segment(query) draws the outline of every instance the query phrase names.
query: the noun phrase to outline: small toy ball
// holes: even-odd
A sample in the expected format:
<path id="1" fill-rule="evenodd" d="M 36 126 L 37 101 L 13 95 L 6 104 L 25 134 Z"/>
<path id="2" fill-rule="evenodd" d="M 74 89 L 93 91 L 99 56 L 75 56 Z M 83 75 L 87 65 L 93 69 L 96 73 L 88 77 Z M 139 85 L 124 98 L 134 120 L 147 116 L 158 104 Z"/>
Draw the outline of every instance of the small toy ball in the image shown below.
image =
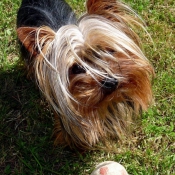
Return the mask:
<path id="1" fill-rule="evenodd" d="M 120 164 L 116 162 L 112 161 L 107 161 L 103 162 L 97 165 L 95 169 L 91 174 L 92 175 L 128 175 L 128 174 L 125 168 Z"/>

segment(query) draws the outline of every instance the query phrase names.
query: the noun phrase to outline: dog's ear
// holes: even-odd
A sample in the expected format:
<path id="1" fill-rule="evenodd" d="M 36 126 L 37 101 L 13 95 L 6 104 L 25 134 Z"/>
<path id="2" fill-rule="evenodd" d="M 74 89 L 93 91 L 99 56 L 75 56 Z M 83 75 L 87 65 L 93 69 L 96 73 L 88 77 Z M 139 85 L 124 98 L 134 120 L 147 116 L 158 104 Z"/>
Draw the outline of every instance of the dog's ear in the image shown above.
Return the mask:
<path id="1" fill-rule="evenodd" d="M 111 13 L 117 12 L 118 6 L 117 4 L 119 3 L 115 0 L 87 0 L 86 3 L 87 10 L 88 14 L 93 14 L 104 15 L 106 12 Z"/>
<path id="2" fill-rule="evenodd" d="M 55 36 L 55 32 L 51 29 L 48 27 L 43 27 L 39 28 L 35 27 L 19 27 L 17 30 L 17 34 L 20 41 L 24 46 L 30 53 L 33 56 L 37 55 L 40 51 L 44 51 L 47 47 L 50 42 L 53 41 L 53 40 Z"/>
<path id="3" fill-rule="evenodd" d="M 122 27 L 122 31 L 135 41 L 136 44 L 140 46 L 140 40 L 136 33 L 134 31 L 135 29 L 138 30 L 138 28 L 142 29 L 145 31 L 146 31 L 144 27 L 143 21 L 139 18 L 133 10 L 125 4 L 117 0 L 87 0 L 86 3 L 87 13 L 90 15 L 94 15 L 101 16 L 107 19 L 113 23 L 114 22 L 120 23 L 121 24 L 120 27 Z M 132 31 L 131 29 L 132 27 Z"/>
<path id="4" fill-rule="evenodd" d="M 116 0 L 87 0 L 86 3 L 87 13 L 89 14 L 93 14 L 102 16 L 112 21 L 120 21 L 121 17 L 123 20 L 124 16 L 128 13 L 126 12 L 132 10 L 124 4 Z"/>

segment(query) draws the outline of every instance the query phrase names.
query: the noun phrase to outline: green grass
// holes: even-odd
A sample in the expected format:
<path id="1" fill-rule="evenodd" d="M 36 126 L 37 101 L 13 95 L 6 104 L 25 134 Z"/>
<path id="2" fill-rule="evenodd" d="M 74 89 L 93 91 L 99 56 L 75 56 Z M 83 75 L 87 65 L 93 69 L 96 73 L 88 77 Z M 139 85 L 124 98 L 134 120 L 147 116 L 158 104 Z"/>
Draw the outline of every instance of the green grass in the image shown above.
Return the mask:
<path id="1" fill-rule="evenodd" d="M 76 150 L 72 151 L 65 149 L 53 147 L 53 141 L 51 137 L 53 127 L 52 112 L 40 95 L 39 91 L 32 81 L 26 78 L 26 75 L 19 61 L 19 51 L 16 38 L 16 13 L 20 4 L 20 0 L 1 0 L 0 5 L 0 100 L 0 174 L 5 175 L 53 175 L 57 174 L 62 175 L 87 175 L 91 173 L 96 164 L 106 160 L 113 160 L 119 162 L 125 166 L 130 175 L 175 175 L 175 51 L 175 0 L 169 0 L 165 1 L 161 0 L 150 1 L 146 0 L 125 1 L 129 4 L 136 10 L 145 21 L 148 27 L 148 30 L 154 41 L 155 46 L 148 40 L 143 38 L 146 56 L 151 60 L 155 68 L 156 76 L 154 82 L 153 89 L 155 97 L 155 103 L 151 109 L 142 116 L 142 125 L 137 128 L 134 138 L 126 143 L 117 145 L 118 149 L 118 154 L 108 153 L 101 151 L 93 151 L 85 153 L 81 155 Z M 69 0 L 70 4 L 80 14 L 84 11 L 83 0 Z"/>

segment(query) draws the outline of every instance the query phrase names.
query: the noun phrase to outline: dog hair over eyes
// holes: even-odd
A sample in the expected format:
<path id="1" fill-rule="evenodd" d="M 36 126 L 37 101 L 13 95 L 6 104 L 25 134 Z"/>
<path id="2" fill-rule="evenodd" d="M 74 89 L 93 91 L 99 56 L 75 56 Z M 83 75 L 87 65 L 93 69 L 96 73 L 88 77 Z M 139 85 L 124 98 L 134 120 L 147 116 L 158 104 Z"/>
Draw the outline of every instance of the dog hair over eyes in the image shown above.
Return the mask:
<path id="1" fill-rule="evenodd" d="M 40 89 L 55 112 L 55 125 L 54 130 L 55 144 L 73 147 L 77 147 L 81 149 L 94 149 L 99 141 L 107 145 L 110 140 L 115 140 L 122 137 L 123 134 L 128 135 L 129 127 L 134 118 L 140 114 L 140 112 L 147 110 L 153 99 L 151 87 L 151 80 L 154 75 L 154 71 L 152 66 L 142 51 L 140 39 L 133 30 L 137 28 L 144 29 L 140 19 L 129 7 L 119 1 L 111 0 L 86 0 L 86 6 L 87 12 L 78 19 L 68 4 L 63 0 L 23 0 L 17 16 L 17 32 L 21 45 L 21 50 L 22 56 L 26 62 L 30 74 L 33 74 Z"/>

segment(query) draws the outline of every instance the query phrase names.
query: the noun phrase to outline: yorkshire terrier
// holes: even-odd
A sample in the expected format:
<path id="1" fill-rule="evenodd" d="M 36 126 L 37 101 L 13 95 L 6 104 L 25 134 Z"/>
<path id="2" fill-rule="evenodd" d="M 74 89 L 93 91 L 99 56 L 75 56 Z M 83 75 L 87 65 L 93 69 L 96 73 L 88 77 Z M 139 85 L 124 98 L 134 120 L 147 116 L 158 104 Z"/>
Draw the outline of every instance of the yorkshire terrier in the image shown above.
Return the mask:
<path id="1" fill-rule="evenodd" d="M 75 147 L 86 150 L 96 148 L 98 142 L 103 144 L 108 143 L 112 140 L 121 139 L 123 134 L 127 135 L 128 127 L 142 111 L 146 111 L 153 99 L 151 83 L 154 71 L 152 66 L 142 51 L 141 42 L 138 36 L 133 30 L 140 27 L 145 30 L 143 23 L 133 10 L 123 3 L 115 0 L 86 0 L 86 7 L 87 12 L 78 19 L 68 4 L 63 0 L 23 0 L 17 15 L 17 32 L 19 40 L 21 44 L 21 53 L 26 63 L 29 74 L 33 74 L 39 88 L 55 112 L 55 125 L 53 134 L 55 138 L 55 143 L 66 146 Z"/>

